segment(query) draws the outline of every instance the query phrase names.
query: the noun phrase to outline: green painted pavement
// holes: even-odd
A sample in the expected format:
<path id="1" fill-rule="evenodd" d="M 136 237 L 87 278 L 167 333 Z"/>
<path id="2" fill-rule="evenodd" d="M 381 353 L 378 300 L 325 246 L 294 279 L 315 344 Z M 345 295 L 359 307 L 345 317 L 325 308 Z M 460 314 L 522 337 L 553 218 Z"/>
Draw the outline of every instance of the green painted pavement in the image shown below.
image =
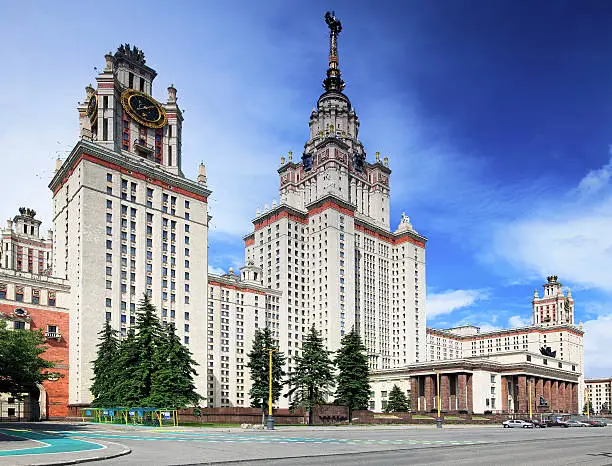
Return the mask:
<path id="1" fill-rule="evenodd" d="M 46 434 L 27 430 L 0 429 L 0 433 L 9 436 L 16 437 L 41 443 L 41 446 L 28 448 L 7 450 L 0 450 L 0 457 L 7 456 L 36 455 L 54 453 L 65 453 L 78 452 L 90 450 L 103 449 L 104 445 L 76 439 L 61 435 Z"/>

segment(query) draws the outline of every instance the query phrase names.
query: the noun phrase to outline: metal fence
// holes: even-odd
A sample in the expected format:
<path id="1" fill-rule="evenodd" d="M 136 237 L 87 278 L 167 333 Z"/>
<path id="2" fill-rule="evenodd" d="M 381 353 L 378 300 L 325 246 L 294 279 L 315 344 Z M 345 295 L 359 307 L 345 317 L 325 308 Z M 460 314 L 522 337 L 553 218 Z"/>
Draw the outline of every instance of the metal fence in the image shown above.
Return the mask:
<path id="1" fill-rule="evenodd" d="M 39 403 L 36 401 L 11 399 L 8 401 L 0 401 L 0 422 L 15 421 L 36 421 L 40 420 L 40 412 Z"/>

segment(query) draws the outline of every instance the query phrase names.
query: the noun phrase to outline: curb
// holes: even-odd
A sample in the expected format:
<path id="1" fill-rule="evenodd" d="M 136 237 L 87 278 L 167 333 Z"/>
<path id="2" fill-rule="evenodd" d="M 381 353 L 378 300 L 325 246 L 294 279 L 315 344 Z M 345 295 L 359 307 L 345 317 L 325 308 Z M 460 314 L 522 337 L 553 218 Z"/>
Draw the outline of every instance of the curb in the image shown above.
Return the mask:
<path id="1" fill-rule="evenodd" d="M 107 442 L 115 445 L 119 445 L 123 448 L 120 452 L 109 454 L 92 457 L 71 460 L 65 461 L 60 461 L 40 463 L 34 463 L 38 466 L 45 466 L 68 465 L 80 464 L 84 463 L 93 462 L 111 459 L 127 455 L 131 453 L 131 449 L 123 445 L 111 442 Z"/>

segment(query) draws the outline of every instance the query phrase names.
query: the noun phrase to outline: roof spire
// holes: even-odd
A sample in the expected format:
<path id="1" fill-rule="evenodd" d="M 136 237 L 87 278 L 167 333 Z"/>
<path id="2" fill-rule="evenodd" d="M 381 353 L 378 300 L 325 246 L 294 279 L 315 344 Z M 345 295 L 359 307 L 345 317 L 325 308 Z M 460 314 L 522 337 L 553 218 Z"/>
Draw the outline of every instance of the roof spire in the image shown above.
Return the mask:
<path id="1" fill-rule="evenodd" d="M 341 73 L 339 67 L 337 44 L 338 36 L 342 29 L 341 23 L 335 16 L 335 11 L 330 12 L 328 11 L 325 15 L 325 20 L 330 30 L 330 42 L 329 65 L 323 85 L 326 91 L 336 91 L 340 92 L 344 89 L 345 85 L 344 81 L 341 78 Z"/>

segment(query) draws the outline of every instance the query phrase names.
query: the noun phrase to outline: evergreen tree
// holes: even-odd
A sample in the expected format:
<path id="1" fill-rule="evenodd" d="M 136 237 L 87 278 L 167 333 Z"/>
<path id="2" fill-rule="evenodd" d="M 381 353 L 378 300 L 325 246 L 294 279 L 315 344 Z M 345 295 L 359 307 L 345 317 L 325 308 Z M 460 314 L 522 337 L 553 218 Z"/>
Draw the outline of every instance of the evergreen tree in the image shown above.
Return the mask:
<path id="1" fill-rule="evenodd" d="M 155 370 L 151 378 L 151 390 L 148 399 L 148 405 L 167 408 L 183 408 L 197 404 L 202 397 L 195 392 L 194 376 L 198 375 L 193 366 L 197 364 L 191 356 L 191 352 L 182 344 L 178 335 L 176 336 L 174 322 L 166 326 L 166 331 L 162 336 L 155 350 L 154 357 Z"/>
<path id="2" fill-rule="evenodd" d="M 367 409 L 370 391 L 368 361 L 365 348 L 358 333 L 353 329 L 341 339 L 341 347 L 336 354 L 335 363 L 338 370 L 336 393 L 336 401 L 340 404 L 347 405 L 349 414 L 349 422 L 352 422 L 352 413 L 354 409 Z"/>
<path id="3" fill-rule="evenodd" d="M 140 364 L 140 352 L 138 346 L 134 329 L 129 329 L 126 336 L 118 345 L 116 364 L 118 368 L 118 374 L 114 393 L 110 403 L 114 406 L 132 407 L 143 406 L 143 402 L 149 393 L 144 391 L 139 380 L 131 375 L 136 371 Z"/>
<path id="4" fill-rule="evenodd" d="M 151 379 L 156 369 L 154 358 L 156 347 L 160 344 L 162 333 L 162 328 L 155 309 L 148 296 L 144 295 L 138 309 L 135 326 L 129 330 L 127 337 L 120 343 L 118 350 L 117 365 L 120 369 L 120 377 L 116 389 L 115 404 L 121 406 L 143 406 L 148 403 L 151 392 Z"/>
<path id="5" fill-rule="evenodd" d="M 118 349 L 117 331 L 112 328 L 108 320 L 107 320 L 103 329 L 98 333 L 100 341 L 97 346 L 97 358 L 93 362 L 93 367 L 94 377 L 91 389 L 94 399 L 91 406 L 102 407 L 107 407 L 115 405 L 115 399 L 117 392 L 117 383 L 121 378 L 121 373 L 120 369 L 117 365 Z"/>
<path id="6" fill-rule="evenodd" d="M 40 357 L 46 350 L 44 337 L 41 330 L 8 330 L 3 318 L 0 322 L 0 393 L 9 393 L 17 397 L 26 392 L 30 393 L 53 373 L 46 370 L 54 367 L 54 363 Z"/>
<path id="7" fill-rule="evenodd" d="M 296 356 L 296 369 L 290 376 L 288 382 L 291 388 L 285 396 L 293 396 L 290 406 L 291 410 L 301 407 L 309 411 L 309 425 L 312 425 L 313 416 L 312 409 L 314 405 L 325 403 L 328 396 L 332 393 L 333 381 L 333 364 L 330 358 L 330 352 L 325 347 L 322 338 L 313 324 L 302 346 L 302 356 Z"/>
<path id="8" fill-rule="evenodd" d="M 279 346 L 277 342 L 273 337 L 270 329 L 267 327 L 263 329 L 256 329 L 252 349 L 247 355 L 249 359 L 247 365 L 250 371 L 252 386 L 249 392 L 252 407 L 261 408 L 264 414 L 268 411 L 269 389 L 269 351 L 266 349 L 275 349 Z M 272 354 L 272 393 L 273 403 L 279 399 L 283 384 L 283 379 L 286 375 L 283 368 L 285 363 L 285 357 L 283 353 L 275 350 Z"/>
<path id="9" fill-rule="evenodd" d="M 385 412 L 405 412 L 410 410 L 410 402 L 407 397 L 398 385 L 394 384 L 394 385 L 389 394 L 389 397 L 387 407 L 385 408 Z"/>

